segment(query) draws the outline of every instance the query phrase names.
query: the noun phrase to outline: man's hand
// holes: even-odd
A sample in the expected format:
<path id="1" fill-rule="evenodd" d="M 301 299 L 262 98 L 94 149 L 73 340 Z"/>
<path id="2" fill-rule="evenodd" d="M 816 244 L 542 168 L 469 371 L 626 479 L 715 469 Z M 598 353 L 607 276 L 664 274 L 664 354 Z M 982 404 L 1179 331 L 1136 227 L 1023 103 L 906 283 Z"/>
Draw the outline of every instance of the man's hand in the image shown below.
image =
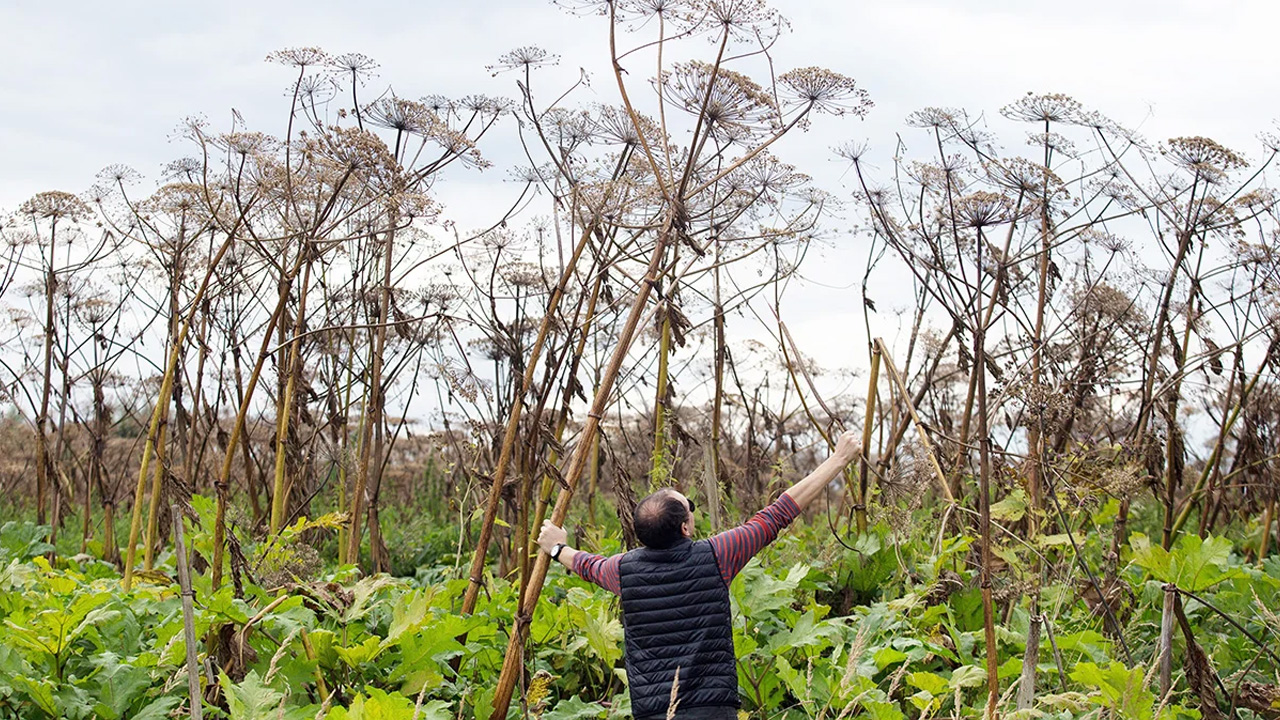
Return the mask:
<path id="1" fill-rule="evenodd" d="M 802 510 L 823 492 L 827 485 L 850 463 L 859 456 L 861 451 L 859 434 L 855 431 L 850 430 L 841 434 L 832 455 L 807 476 L 785 492 Z"/>
<path id="2" fill-rule="evenodd" d="M 555 525 L 549 520 L 544 520 L 538 538 L 538 544 L 543 551 L 550 554 L 556 544 L 567 543 L 567 532 L 562 528 Z"/>
<path id="3" fill-rule="evenodd" d="M 851 430 L 847 430 L 839 436 L 834 450 L 832 456 L 842 461 L 842 467 L 847 465 L 859 456 L 861 451 L 860 442 L 861 438 L 858 432 Z"/>

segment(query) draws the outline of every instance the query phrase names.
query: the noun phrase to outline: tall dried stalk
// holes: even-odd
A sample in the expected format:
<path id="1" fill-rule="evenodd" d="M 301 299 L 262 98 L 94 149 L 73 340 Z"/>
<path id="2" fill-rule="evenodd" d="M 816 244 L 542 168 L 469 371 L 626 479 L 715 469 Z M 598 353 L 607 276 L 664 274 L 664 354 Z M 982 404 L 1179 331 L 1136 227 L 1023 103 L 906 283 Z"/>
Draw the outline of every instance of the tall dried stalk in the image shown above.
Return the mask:
<path id="1" fill-rule="evenodd" d="M 569 261 L 565 264 L 559 281 L 549 300 L 537 337 L 526 362 L 520 389 L 514 393 L 497 465 L 495 469 L 476 548 L 474 552 L 468 578 L 469 583 L 463 599 L 461 613 L 468 614 L 474 611 L 483 578 L 483 569 L 495 522 L 507 473 L 515 448 L 518 429 L 524 405 L 524 396 L 530 391 L 543 348 L 551 331 L 560 302 L 595 229 L 594 224 L 584 229 Z"/>

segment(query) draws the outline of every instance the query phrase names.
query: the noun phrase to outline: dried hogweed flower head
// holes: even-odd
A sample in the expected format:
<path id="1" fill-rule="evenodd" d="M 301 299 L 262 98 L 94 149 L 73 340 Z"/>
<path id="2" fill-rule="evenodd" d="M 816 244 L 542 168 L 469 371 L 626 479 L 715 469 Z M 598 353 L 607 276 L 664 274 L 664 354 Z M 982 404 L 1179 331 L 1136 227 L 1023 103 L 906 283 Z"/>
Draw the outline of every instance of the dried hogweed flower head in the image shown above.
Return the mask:
<path id="1" fill-rule="evenodd" d="M 1229 171 L 1247 166 L 1247 161 L 1242 156 L 1211 139 L 1199 136 L 1172 138 L 1161 151 L 1177 165 L 1193 171 L 1207 179 L 1217 179 Z"/>
<path id="2" fill-rule="evenodd" d="M 328 65 L 335 71 L 350 75 L 361 84 L 377 75 L 376 71 L 379 65 L 376 61 L 360 53 L 345 53 L 329 60 Z"/>
<path id="3" fill-rule="evenodd" d="M 18 208 L 21 214 L 41 219 L 81 221 L 87 219 L 92 213 L 90 207 L 74 194 L 61 191 L 47 191 L 39 193 L 26 201 Z"/>
<path id="4" fill-rule="evenodd" d="M 801 106 L 815 111 L 839 116 L 851 114 L 862 118 L 873 105 L 867 92 L 857 86 L 853 79 L 826 69 L 817 67 L 806 67 L 787 72 L 778 78 L 778 84 L 787 91 L 788 105 Z"/>
<path id="5" fill-rule="evenodd" d="M 956 204 L 956 209 L 959 216 L 966 225 L 973 228 L 982 228 L 1002 224 L 1012 219 L 1013 213 L 1013 206 L 1009 199 L 1001 195 L 985 191 L 979 191 L 960 198 Z"/>
<path id="6" fill-rule="evenodd" d="M 1079 154 L 1074 143 L 1066 137 L 1056 132 L 1046 133 L 1028 133 L 1027 140 L 1027 145 L 1039 148 L 1047 148 L 1051 151 L 1072 158 L 1078 157 Z"/>
<path id="7" fill-rule="evenodd" d="M 734 126 L 755 127 L 773 121 L 777 115 L 773 98 L 746 75 L 698 61 L 687 63 L 677 63 L 672 70 L 662 75 L 661 90 L 670 100 L 689 112 L 696 114 L 701 112 L 710 126 Z M 714 82 L 709 93 L 707 85 Z"/>
<path id="8" fill-rule="evenodd" d="M 126 165 L 120 164 L 114 164 L 106 167 L 97 174 L 97 179 L 117 185 L 133 184 L 142 178 L 140 173 Z"/>
<path id="9" fill-rule="evenodd" d="M 983 164 L 993 182 L 1008 189 L 1036 196 L 1047 194 L 1052 195 L 1058 193 L 1066 194 L 1062 180 L 1052 171 L 1039 164 L 1019 157 L 1009 159 L 993 160 Z"/>
<path id="10" fill-rule="evenodd" d="M 372 125 L 411 134 L 424 135 L 432 131 L 440 124 L 434 113 L 421 103 L 396 97 L 392 95 L 375 101 L 364 108 L 364 114 Z"/>
<path id="11" fill-rule="evenodd" d="M 1040 94 L 1028 93 L 1026 96 L 1000 109 L 1000 113 L 1006 117 L 1015 120 L 1040 123 L 1058 122 L 1070 124 L 1081 124 L 1090 119 L 1079 102 L 1068 96 L 1060 93 Z"/>
<path id="12" fill-rule="evenodd" d="M 266 61 L 303 68 L 329 63 L 329 56 L 322 50 L 315 47 L 302 47 L 300 48 L 289 48 L 272 52 L 266 56 Z"/>
<path id="13" fill-rule="evenodd" d="M 625 109 L 614 106 L 601 105 L 597 107 L 593 122 L 596 133 L 601 140 L 607 144 L 616 144 L 632 147 L 640 144 L 641 136 L 632 117 Z M 645 137 L 649 138 L 651 142 L 660 136 L 660 128 L 656 122 L 646 116 L 637 113 L 635 117 Z"/>
<path id="14" fill-rule="evenodd" d="M 967 121 L 963 111 L 952 108 L 926 107 L 908 114 L 906 121 L 908 126 L 919 128 L 952 129 L 962 122 Z"/>
<path id="15" fill-rule="evenodd" d="M 780 32 L 785 26 L 785 20 L 763 0 L 706 0 L 706 10 L 707 22 L 720 31 L 742 39 L 756 39 L 757 32 L 768 31 L 772 34 Z"/>
<path id="16" fill-rule="evenodd" d="M 534 46 L 522 46 L 500 56 L 497 63 L 486 67 L 494 76 L 503 72 L 515 70 L 526 71 L 538 67 L 559 64 L 559 56 L 552 54 L 541 48 Z"/>

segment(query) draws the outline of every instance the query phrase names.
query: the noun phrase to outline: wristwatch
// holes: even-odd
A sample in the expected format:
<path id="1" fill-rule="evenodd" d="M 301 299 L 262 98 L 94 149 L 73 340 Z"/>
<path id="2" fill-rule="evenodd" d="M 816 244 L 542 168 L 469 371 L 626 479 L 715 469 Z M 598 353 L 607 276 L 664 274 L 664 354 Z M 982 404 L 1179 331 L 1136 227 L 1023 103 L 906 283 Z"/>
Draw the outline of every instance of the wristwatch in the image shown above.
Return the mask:
<path id="1" fill-rule="evenodd" d="M 558 543 L 553 546 L 553 550 L 549 553 L 551 558 L 553 561 L 558 560 L 560 553 L 568 546 L 564 543 Z"/>

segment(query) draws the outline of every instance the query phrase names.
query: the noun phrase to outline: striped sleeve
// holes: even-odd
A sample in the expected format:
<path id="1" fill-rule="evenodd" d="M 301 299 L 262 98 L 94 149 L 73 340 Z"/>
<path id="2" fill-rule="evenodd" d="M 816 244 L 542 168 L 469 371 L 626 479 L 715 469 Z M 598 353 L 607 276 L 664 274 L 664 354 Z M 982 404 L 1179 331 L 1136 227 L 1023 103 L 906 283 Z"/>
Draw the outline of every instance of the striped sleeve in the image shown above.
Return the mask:
<path id="1" fill-rule="evenodd" d="M 599 586 L 615 594 L 620 595 L 620 566 L 621 554 L 606 557 L 582 551 L 577 551 L 573 558 L 573 564 L 572 571 L 583 579 Z"/>
<path id="2" fill-rule="evenodd" d="M 730 582 L 753 556 L 775 539 L 780 531 L 793 521 L 800 514 L 800 509 L 789 495 L 784 493 L 777 501 L 762 510 L 744 524 L 740 526 L 713 536 L 710 540 L 722 574 L 726 583 Z"/>

